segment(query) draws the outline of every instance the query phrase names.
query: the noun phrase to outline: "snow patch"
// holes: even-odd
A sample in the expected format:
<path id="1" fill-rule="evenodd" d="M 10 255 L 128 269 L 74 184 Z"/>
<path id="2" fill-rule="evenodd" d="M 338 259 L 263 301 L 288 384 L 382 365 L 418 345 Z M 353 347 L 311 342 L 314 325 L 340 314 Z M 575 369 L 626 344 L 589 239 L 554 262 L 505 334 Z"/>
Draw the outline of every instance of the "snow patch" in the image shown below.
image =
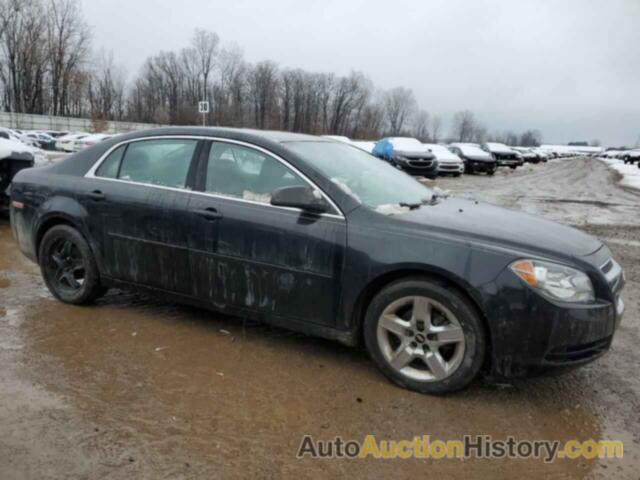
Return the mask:
<path id="1" fill-rule="evenodd" d="M 605 158 L 600 157 L 599 159 L 608 165 L 612 169 L 620 173 L 623 177 L 619 184 L 624 187 L 628 187 L 640 190 L 640 168 L 638 167 L 639 163 L 629 164 L 624 164 L 621 160 Z"/>

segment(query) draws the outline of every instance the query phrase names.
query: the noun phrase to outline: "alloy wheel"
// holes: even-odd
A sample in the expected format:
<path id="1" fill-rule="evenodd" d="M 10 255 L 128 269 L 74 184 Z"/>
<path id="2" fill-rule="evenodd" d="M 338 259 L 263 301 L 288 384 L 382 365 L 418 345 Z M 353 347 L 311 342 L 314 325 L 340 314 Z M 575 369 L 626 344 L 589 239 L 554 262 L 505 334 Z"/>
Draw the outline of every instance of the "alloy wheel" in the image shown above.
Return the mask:
<path id="1" fill-rule="evenodd" d="M 83 257 L 78 247 L 72 241 L 62 238 L 52 244 L 48 257 L 48 266 L 52 274 L 51 278 L 56 289 L 72 293 L 79 291 L 83 286 L 85 279 L 85 266 Z"/>
<path id="2" fill-rule="evenodd" d="M 454 314 L 440 303 L 424 296 L 411 296 L 398 299 L 387 306 L 378 320 L 377 338 L 380 349 L 385 359 L 393 369 L 410 379 L 420 381 L 440 381 L 452 375 L 462 363 L 465 351 L 465 338 L 463 328 Z"/>

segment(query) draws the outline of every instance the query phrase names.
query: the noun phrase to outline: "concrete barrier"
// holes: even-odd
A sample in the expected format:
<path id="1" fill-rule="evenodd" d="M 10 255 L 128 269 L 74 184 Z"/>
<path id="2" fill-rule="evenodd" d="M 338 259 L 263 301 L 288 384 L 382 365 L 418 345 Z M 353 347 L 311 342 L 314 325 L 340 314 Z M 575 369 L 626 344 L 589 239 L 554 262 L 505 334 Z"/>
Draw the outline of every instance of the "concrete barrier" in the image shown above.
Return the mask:
<path id="1" fill-rule="evenodd" d="M 8 112 L 0 112 L 0 126 L 14 129 L 27 130 L 79 131 L 88 132 L 94 132 L 94 125 L 91 119 L 64 117 L 43 115 L 25 114 L 20 114 Z M 158 124 L 149 124 L 129 122 L 123 122 L 109 121 L 104 123 L 104 133 L 119 133 L 163 126 Z"/>

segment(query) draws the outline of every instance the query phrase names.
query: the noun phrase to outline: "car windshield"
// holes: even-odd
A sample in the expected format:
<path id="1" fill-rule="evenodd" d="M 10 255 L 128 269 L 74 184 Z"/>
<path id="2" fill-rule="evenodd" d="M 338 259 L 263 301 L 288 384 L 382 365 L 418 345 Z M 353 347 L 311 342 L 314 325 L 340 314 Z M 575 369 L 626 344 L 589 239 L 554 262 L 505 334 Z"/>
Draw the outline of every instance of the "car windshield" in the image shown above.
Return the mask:
<path id="1" fill-rule="evenodd" d="M 356 147 L 346 144 L 335 142 L 324 142 L 302 141 L 285 143 L 286 147 L 296 153 L 346 192 L 368 207 L 383 213 L 400 213 L 397 209 L 401 205 L 418 205 L 432 198 L 433 192 L 414 178 Z"/>

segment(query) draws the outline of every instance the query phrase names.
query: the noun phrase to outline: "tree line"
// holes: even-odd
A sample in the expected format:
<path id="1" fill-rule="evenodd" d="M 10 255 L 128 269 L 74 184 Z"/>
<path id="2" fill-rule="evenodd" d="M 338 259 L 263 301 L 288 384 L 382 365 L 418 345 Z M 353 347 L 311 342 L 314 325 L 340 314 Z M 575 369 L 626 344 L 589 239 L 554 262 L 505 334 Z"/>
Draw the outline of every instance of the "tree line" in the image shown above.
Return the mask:
<path id="1" fill-rule="evenodd" d="M 529 130 L 519 135 L 512 132 L 492 133 L 467 109 L 454 115 L 449 135 L 445 135 L 442 118 L 420 107 L 412 90 L 400 86 L 386 91 L 377 88 L 366 74 L 354 70 L 346 76 L 281 67 L 273 61 L 247 62 L 238 45 L 222 45 L 216 32 L 196 29 L 189 44 L 176 51 L 161 51 L 147 58 L 138 74 L 130 80 L 111 54 L 91 49 L 91 32 L 81 12 L 79 0 L 0 0 L 0 102 L 4 111 L 91 118 L 97 121 L 113 120 L 176 125 L 197 124 L 202 120 L 196 106 L 200 100 L 209 99 L 211 107 L 206 119 L 208 124 L 322 134 L 346 135 L 353 138 L 376 139 L 386 135 L 411 135 L 426 142 L 455 141 L 467 142 L 502 141 L 509 144 L 538 145 L 542 139 L 539 131 Z"/>

